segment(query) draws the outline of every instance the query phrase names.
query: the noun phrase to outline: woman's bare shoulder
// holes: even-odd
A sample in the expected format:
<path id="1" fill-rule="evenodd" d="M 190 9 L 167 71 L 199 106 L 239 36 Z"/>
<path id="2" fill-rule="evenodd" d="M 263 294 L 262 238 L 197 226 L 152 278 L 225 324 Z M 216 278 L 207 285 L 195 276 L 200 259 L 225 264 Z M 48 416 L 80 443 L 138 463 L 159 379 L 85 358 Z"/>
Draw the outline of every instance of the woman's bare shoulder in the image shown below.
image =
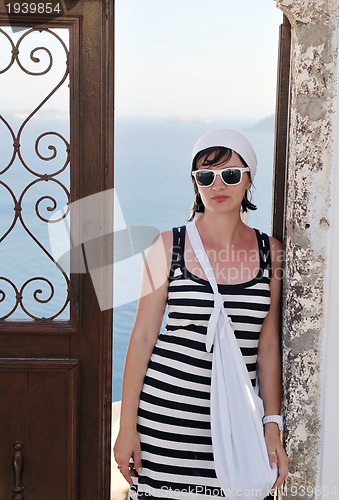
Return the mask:
<path id="1" fill-rule="evenodd" d="M 167 230 L 160 232 L 159 236 L 162 238 L 163 244 L 167 246 L 168 245 L 172 246 L 173 242 L 173 231 L 171 230 Z"/>
<path id="2" fill-rule="evenodd" d="M 150 245 L 146 251 L 146 260 L 148 265 L 157 266 L 164 264 L 168 271 L 171 261 L 172 257 L 173 239 L 173 235 L 172 230 L 164 230 L 166 231 L 159 232 Z"/>
<path id="3" fill-rule="evenodd" d="M 276 238 L 272 236 L 269 236 L 270 246 L 272 252 L 274 251 L 278 251 L 283 250 L 283 244 Z"/>

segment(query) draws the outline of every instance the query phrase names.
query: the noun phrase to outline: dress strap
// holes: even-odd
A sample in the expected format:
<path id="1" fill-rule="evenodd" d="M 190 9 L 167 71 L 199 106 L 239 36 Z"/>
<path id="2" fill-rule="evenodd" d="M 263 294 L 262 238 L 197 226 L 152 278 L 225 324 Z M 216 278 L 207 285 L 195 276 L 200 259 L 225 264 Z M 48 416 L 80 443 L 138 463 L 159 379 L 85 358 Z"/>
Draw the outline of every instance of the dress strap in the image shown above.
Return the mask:
<path id="1" fill-rule="evenodd" d="M 258 239 L 260 258 L 260 267 L 262 271 L 263 272 L 266 268 L 268 272 L 269 279 L 273 278 L 272 277 L 272 268 L 271 253 L 269 237 L 268 235 L 258 230 L 256 230 Z"/>
<path id="2" fill-rule="evenodd" d="M 182 270 L 184 263 L 184 250 L 185 240 L 186 226 L 182 226 L 180 227 L 176 227 L 172 228 L 173 238 L 173 245 L 171 266 L 170 270 L 169 279 L 171 280 L 182 275 L 184 272 L 178 273 L 177 269 Z"/>

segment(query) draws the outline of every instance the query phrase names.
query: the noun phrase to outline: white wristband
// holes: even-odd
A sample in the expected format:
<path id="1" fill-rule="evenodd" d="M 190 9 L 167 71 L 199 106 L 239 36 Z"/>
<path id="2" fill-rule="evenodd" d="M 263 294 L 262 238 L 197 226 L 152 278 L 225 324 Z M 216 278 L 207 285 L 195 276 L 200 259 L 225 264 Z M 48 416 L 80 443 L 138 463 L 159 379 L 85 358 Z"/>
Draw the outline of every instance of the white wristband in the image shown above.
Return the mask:
<path id="1" fill-rule="evenodd" d="M 272 422 L 276 423 L 278 426 L 280 431 L 283 431 L 283 420 L 281 415 L 269 415 L 263 417 L 262 421 L 264 425 L 267 423 Z"/>

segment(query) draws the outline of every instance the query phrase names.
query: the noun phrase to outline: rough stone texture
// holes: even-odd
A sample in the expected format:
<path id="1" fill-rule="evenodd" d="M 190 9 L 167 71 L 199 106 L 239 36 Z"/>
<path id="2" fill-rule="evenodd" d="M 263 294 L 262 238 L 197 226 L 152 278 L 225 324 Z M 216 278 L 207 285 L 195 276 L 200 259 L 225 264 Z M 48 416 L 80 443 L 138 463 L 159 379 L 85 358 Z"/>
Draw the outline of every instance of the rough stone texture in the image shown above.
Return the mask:
<path id="1" fill-rule="evenodd" d="M 277 5 L 286 15 L 292 24 L 291 100 L 286 214 L 286 267 L 284 295 L 283 346 L 284 380 L 284 407 L 286 422 L 285 444 L 290 461 L 290 472 L 286 485 L 285 498 L 315 498 L 320 446 L 320 375 L 324 301 L 324 277 L 326 262 L 331 187 L 330 182 L 333 163 L 333 115 L 337 68 L 337 49 L 335 36 L 338 22 L 339 5 L 337 0 L 276 0 Z"/>

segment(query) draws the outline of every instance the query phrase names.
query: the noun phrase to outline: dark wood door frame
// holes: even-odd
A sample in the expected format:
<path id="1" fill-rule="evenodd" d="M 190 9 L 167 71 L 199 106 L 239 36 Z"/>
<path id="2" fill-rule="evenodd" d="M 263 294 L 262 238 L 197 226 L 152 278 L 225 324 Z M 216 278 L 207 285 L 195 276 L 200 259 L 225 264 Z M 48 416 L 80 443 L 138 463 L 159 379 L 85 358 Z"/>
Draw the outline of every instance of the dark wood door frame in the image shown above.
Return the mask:
<path id="1" fill-rule="evenodd" d="M 282 242 L 284 238 L 285 228 L 285 192 L 286 188 L 288 143 L 289 119 L 290 93 L 290 65 L 291 43 L 291 26 L 288 18 L 284 15 L 282 24 L 280 27 L 279 48 L 276 103 L 275 128 L 274 174 L 273 172 L 273 205 L 272 228 L 272 234 Z"/>

